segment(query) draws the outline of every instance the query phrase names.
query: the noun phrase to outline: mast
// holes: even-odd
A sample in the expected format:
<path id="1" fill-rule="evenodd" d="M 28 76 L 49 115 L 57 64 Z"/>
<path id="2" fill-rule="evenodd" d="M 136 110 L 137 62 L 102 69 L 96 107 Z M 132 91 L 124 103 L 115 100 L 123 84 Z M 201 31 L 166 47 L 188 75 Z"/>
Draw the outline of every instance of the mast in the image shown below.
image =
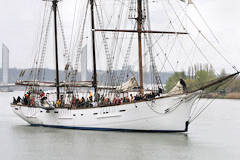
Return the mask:
<path id="1" fill-rule="evenodd" d="M 57 30 L 57 4 L 59 0 L 54 0 L 52 1 L 52 5 L 54 16 L 54 28 L 55 44 L 55 52 L 56 68 L 56 89 L 57 95 L 57 99 L 58 101 L 60 97 L 59 82 L 59 73 L 58 58 L 58 38 L 57 33 L 58 35 Z"/>
<path id="2" fill-rule="evenodd" d="M 142 33 L 155 34 L 161 34 L 178 35 L 182 35 L 189 34 L 186 32 L 160 31 L 144 30 L 142 29 L 143 21 L 143 11 L 142 13 L 143 0 L 137 0 L 137 18 L 133 18 L 137 20 L 137 30 L 133 30 L 117 29 L 95 29 L 94 22 L 94 12 L 93 8 L 94 4 L 94 0 L 90 0 L 91 6 L 91 10 L 92 28 L 92 34 L 93 52 L 94 72 L 93 83 L 93 87 L 95 84 L 95 90 L 97 90 L 96 67 L 95 52 L 95 37 L 94 33 L 97 32 L 123 32 L 128 33 L 126 32 L 137 33 L 138 35 L 138 49 L 139 67 L 139 71 L 140 89 L 140 94 L 144 94 L 143 80 L 142 53 Z"/>
<path id="3" fill-rule="evenodd" d="M 142 17 L 142 0 L 137 0 L 137 8 L 138 12 L 137 23 L 138 39 L 138 48 L 139 64 L 139 72 L 140 88 L 140 94 L 144 94 L 143 81 L 143 76 L 142 61 L 142 39 L 141 41 L 142 35 L 142 20 L 143 22 Z"/>
<path id="4" fill-rule="evenodd" d="M 96 64 L 96 60 L 95 45 L 95 33 L 94 28 L 95 30 L 94 15 L 94 0 L 90 0 L 91 10 L 91 20 L 92 36 L 92 46 L 93 62 L 93 85 L 95 92 L 95 96 L 97 92 L 97 77 Z"/>

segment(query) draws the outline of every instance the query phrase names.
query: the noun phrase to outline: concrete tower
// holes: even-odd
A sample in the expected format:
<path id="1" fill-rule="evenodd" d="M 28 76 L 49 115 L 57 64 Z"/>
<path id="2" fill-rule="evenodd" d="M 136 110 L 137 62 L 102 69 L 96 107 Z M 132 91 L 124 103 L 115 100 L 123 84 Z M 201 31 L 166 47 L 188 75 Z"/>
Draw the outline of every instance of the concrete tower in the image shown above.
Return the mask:
<path id="1" fill-rule="evenodd" d="M 87 45 L 83 47 L 81 57 L 81 81 L 87 81 Z"/>
<path id="2" fill-rule="evenodd" d="M 7 45 L 2 44 L 2 70 L 3 84 L 8 84 L 8 77 L 9 61 L 9 49 L 5 46 Z"/>

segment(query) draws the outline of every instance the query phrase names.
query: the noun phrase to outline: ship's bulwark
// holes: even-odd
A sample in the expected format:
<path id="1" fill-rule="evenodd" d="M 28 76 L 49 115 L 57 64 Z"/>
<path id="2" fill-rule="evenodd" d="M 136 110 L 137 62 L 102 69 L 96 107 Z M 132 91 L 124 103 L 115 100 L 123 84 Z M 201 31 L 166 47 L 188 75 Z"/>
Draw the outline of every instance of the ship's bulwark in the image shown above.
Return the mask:
<path id="1" fill-rule="evenodd" d="M 190 118 L 191 111 L 193 103 L 199 96 L 201 92 L 197 92 L 192 94 L 186 95 L 182 95 L 164 98 L 157 99 L 152 101 L 146 101 L 135 103 L 113 106 L 97 108 L 75 109 L 65 109 L 57 108 L 53 110 L 48 111 L 41 108 L 13 105 L 12 106 L 13 111 L 20 117 L 31 125 L 36 126 L 75 129 L 89 130 L 116 131 L 133 131 L 156 132 L 186 132 L 188 129 L 188 121 Z"/>

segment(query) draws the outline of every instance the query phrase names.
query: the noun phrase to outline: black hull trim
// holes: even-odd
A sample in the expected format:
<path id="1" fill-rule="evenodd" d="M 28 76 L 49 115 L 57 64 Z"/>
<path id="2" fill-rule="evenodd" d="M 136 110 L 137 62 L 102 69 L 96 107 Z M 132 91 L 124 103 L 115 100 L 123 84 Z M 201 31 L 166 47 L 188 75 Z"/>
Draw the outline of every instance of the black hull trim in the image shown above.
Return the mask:
<path id="1" fill-rule="evenodd" d="M 82 130 L 86 130 L 103 131 L 110 131 L 127 132 L 135 132 L 152 133 L 178 133 L 187 132 L 188 130 L 188 124 L 190 123 L 186 122 L 186 126 L 185 130 L 141 130 L 129 129 L 113 128 L 105 128 L 89 127 L 82 127 L 66 126 L 50 125 L 33 124 L 31 124 L 31 126 L 40 127 L 59 128 L 60 129 L 69 129 Z"/>

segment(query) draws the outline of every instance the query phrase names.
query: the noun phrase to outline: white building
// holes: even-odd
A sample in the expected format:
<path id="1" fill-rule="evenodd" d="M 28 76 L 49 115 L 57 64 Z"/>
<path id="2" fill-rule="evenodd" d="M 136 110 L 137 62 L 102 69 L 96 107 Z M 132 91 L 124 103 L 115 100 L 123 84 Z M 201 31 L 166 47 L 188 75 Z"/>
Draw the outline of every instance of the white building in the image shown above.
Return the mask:
<path id="1" fill-rule="evenodd" d="M 87 81 L 87 73 L 88 75 L 87 71 L 88 73 L 87 68 L 87 45 L 83 47 L 81 57 L 81 81 Z"/>
<path id="2" fill-rule="evenodd" d="M 2 43 L 2 78 L 3 76 L 2 80 L 3 84 L 8 84 L 8 77 L 9 61 L 9 50 L 4 43 L 3 45 Z"/>

